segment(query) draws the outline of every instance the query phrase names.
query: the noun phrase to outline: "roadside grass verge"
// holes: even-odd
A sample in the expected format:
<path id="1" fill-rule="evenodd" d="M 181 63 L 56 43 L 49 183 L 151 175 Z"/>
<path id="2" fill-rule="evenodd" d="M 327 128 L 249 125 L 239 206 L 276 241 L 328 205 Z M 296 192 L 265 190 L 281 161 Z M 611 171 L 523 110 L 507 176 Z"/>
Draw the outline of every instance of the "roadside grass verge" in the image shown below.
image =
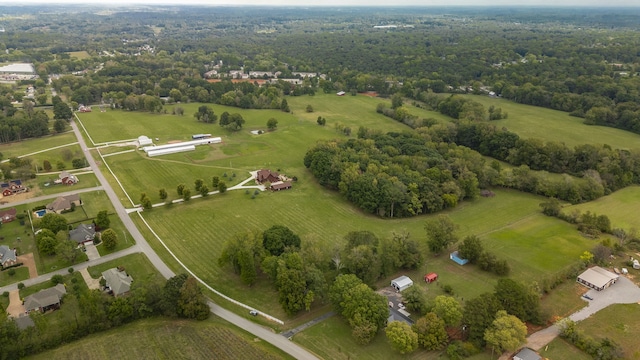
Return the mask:
<path id="1" fill-rule="evenodd" d="M 29 269 L 25 266 L 19 266 L 21 267 L 11 268 L 15 270 L 15 273 L 12 277 L 8 272 L 12 269 L 1 271 L 0 274 L 0 287 L 19 282 L 29 279 Z"/>

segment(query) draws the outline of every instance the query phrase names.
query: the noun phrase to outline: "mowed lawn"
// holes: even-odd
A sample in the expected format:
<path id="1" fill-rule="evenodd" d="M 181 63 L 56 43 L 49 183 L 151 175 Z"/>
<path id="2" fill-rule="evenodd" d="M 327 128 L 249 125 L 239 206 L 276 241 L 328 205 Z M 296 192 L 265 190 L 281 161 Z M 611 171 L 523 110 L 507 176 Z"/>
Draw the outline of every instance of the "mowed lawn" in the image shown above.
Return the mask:
<path id="1" fill-rule="evenodd" d="M 604 126 L 592 126 L 583 124 L 584 119 L 570 116 L 565 112 L 533 106 L 520 104 L 501 98 L 492 98 L 488 96 L 461 95 L 484 105 L 487 110 L 491 105 L 502 108 L 502 112 L 508 112 L 508 118 L 491 122 L 499 128 L 504 127 L 524 138 L 537 138 L 546 141 L 564 142 L 567 146 L 571 147 L 582 144 L 608 144 L 615 148 L 632 149 L 640 149 L 640 136 L 631 132 Z"/>
<path id="2" fill-rule="evenodd" d="M 638 229 L 640 225 L 638 214 L 640 210 L 640 186 L 631 186 L 617 191 L 611 194 L 584 204 L 569 206 L 563 208 L 563 212 L 569 214 L 574 210 L 578 210 L 583 213 L 587 211 L 601 215 L 607 215 L 611 221 L 612 228 L 622 228 L 628 231 L 633 228 Z"/>
<path id="3" fill-rule="evenodd" d="M 91 360 L 114 359 L 176 359 L 229 360 L 244 359 L 267 360 L 290 359 L 290 357 L 262 341 L 257 341 L 250 335 L 216 317 L 201 322 L 163 318 L 155 318 L 142 320 L 105 332 L 88 336 L 80 340 L 28 358 L 29 359 L 66 359 Z"/>

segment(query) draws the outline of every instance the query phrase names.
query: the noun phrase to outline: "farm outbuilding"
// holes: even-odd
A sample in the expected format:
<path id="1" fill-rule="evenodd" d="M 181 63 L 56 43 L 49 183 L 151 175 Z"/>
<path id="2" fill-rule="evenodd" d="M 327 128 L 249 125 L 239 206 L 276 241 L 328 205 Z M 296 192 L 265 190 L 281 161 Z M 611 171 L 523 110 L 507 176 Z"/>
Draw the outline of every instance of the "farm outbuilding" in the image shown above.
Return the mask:
<path id="1" fill-rule="evenodd" d="M 194 151 L 196 146 L 192 145 L 187 146 L 174 147 L 166 148 L 155 149 L 149 150 L 147 152 L 148 157 L 152 157 L 171 154 L 190 151 Z"/>
<path id="2" fill-rule="evenodd" d="M 453 251 L 455 252 L 450 253 L 450 259 L 460 265 L 464 265 L 468 263 L 469 260 L 468 259 L 464 259 L 459 256 L 459 252 L 457 251 Z"/>
<path id="3" fill-rule="evenodd" d="M 196 140 L 168 144 L 156 146 L 147 146 L 142 148 L 150 157 L 178 152 L 190 151 L 195 149 L 195 146 L 202 145 L 221 143 L 222 141 L 221 137 L 216 137 L 212 138 L 208 138 Z M 165 150 L 174 148 L 184 148 L 177 151 L 165 151 Z M 153 151 L 154 155 L 150 155 Z"/>
<path id="4" fill-rule="evenodd" d="M 138 137 L 138 141 L 139 147 L 148 146 L 153 144 L 152 140 L 149 137 L 142 135 Z"/>
<path id="5" fill-rule="evenodd" d="M 426 274 L 424 277 L 424 279 L 426 283 L 430 283 L 435 281 L 439 278 L 438 277 L 437 273 L 431 272 L 433 273 Z"/>
<path id="6" fill-rule="evenodd" d="M 395 288 L 398 291 L 402 291 L 412 286 L 413 282 L 409 277 L 405 276 L 401 276 L 391 281 L 391 286 Z"/>
<path id="7" fill-rule="evenodd" d="M 600 267 L 595 266 L 586 270 L 581 274 L 577 278 L 577 282 L 587 287 L 600 291 L 616 283 L 620 276 Z"/>

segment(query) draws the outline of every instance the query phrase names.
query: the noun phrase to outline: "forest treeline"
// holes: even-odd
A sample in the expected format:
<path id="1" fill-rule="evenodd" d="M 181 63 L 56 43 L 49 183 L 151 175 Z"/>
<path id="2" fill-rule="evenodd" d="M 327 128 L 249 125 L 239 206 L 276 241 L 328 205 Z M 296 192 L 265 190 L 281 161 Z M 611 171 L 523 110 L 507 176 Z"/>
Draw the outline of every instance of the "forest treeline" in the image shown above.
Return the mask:
<path id="1" fill-rule="evenodd" d="M 640 183 L 640 151 L 613 149 L 606 145 L 598 146 L 587 144 L 571 148 L 562 143 L 545 142 L 535 139 L 521 139 L 518 135 L 485 122 L 460 121 L 456 123 L 436 124 L 429 127 L 420 127 L 413 133 L 381 133 L 360 127 L 357 139 L 326 141 L 319 142 L 306 153 L 304 163 L 321 185 L 340 192 L 347 199 L 365 211 L 385 217 L 406 217 L 424 213 L 431 213 L 455 206 L 461 201 L 478 197 L 482 190 L 494 186 L 501 186 L 560 199 L 574 203 L 590 201 L 628 185 Z M 497 161 L 487 160 L 482 154 L 514 165 L 506 166 Z M 560 177 L 549 176 L 549 173 L 565 174 Z"/>

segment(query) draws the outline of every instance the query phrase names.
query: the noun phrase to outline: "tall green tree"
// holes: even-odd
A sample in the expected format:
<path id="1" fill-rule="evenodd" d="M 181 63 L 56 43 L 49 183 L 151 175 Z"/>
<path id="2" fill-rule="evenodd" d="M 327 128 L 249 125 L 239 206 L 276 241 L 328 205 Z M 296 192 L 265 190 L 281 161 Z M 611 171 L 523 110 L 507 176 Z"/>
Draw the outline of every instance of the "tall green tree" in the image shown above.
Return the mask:
<path id="1" fill-rule="evenodd" d="M 40 220 L 39 225 L 40 228 L 49 230 L 54 234 L 58 233 L 59 231 L 67 229 L 68 225 L 66 218 L 62 215 L 53 212 L 49 212 L 44 215 Z"/>
<path id="2" fill-rule="evenodd" d="M 463 315 L 462 312 L 462 308 L 459 302 L 453 297 L 441 295 L 435 298 L 433 312 L 440 318 L 444 321 L 445 325 L 450 326 L 455 326 L 460 323 Z"/>
<path id="3" fill-rule="evenodd" d="M 95 225 L 101 230 L 109 228 L 110 224 L 110 221 L 107 210 L 102 210 L 97 213 L 97 215 L 95 219 Z"/>
<path id="4" fill-rule="evenodd" d="M 200 287 L 195 278 L 189 276 L 182 285 L 177 303 L 177 312 L 178 316 L 191 319 L 204 320 L 208 318 L 210 314 L 210 309 Z"/>
<path id="5" fill-rule="evenodd" d="M 462 244 L 461 243 L 458 250 L 461 258 L 469 260 L 469 262 L 473 264 L 477 263 L 481 256 L 484 250 L 481 241 L 476 235 L 471 235 L 464 238 Z"/>
<path id="6" fill-rule="evenodd" d="M 466 331 L 468 335 L 468 339 L 475 344 L 482 347 L 485 345 L 484 334 L 485 330 L 490 326 L 495 318 L 497 312 L 503 308 L 500 303 L 492 293 L 485 293 L 475 298 L 465 302 L 463 313 L 463 322 L 466 326 Z"/>
<path id="7" fill-rule="evenodd" d="M 116 233 L 113 229 L 107 229 L 101 233 L 101 240 L 103 243 L 106 249 L 110 250 L 114 249 L 117 245 L 118 241 L 118 237 Z"/>
<path id="8" fill-rule="evenodd" d="M 263 232 L 263 246 L 271 255 L 278 256 L 284 252 L 286 248 L 289 248 L 299 250 L 301 241 L 299 236 L 297 235 L 287 227 L 283 225 L 274 225 Z"/>
<path id="9" fill-rule="evenodd" d="M 435 313 L 431 312 L 417 320 L 413 327 L 414 332 L 418 335 L 418 343 L 424 348 L 428 350 L 438 350 L 444 348 L 447 342 L 448 338 L 445 328 L 445 324 L 443 320 L 438 317 Z"/>
<path id="10" fill-rule="evenodd" d="M 512 352 L 518 349 L 525 341 L 527 333 L 527 326 L 519 319 L 515 316 L 509 315 L 506 311 L 502 310 L 497 312 L 496 317 L 489 328 L 485 331 L 484 338 L 491 348 L 499 353 L 503 351 L 508 351 Z"/>
<path id="11" fill-rule="evenodd" d="M 425 225 L 425 229 L 427 236 L 427 243 L 431 252 L 437 255 L 447 248 L 449 246 L 455 243 L 458 239 L 455 231 L 457 227 L 449 217 L 445 215 L 439 215 L 438 218 L 427 221 Z"/>
<path id="12" fill-rule="evenodd" d="M 404 322 L 397 321 L 393 321 L 386 326 L 385 333 L 393 348 L 403 354 L 411 353 L 418 348 L 418 336 L 412 329 L 410 325 Z"/>

